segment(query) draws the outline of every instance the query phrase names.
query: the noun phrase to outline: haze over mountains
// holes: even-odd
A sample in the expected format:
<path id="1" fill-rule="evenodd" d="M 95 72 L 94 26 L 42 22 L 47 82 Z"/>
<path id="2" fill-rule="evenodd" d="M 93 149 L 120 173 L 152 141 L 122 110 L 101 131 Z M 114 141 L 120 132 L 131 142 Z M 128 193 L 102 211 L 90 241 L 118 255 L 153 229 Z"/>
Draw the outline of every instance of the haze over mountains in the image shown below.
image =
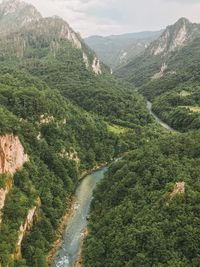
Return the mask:
<path id="1" fill-rule="evenodd" d="M 157 31 L 153 32 L 147 32 L 133 33 L 118 35 L 114 35 L 106 37 L 96 36 L 92 36 L 85 39 L 86 44 L 92 49 L 93 49 L 102 62 L 114 69 L 123 64 L 127 63 L 127 62 L 143 52 L 153 40 L 157 39 L 161 35 L 162 31 Z"/>

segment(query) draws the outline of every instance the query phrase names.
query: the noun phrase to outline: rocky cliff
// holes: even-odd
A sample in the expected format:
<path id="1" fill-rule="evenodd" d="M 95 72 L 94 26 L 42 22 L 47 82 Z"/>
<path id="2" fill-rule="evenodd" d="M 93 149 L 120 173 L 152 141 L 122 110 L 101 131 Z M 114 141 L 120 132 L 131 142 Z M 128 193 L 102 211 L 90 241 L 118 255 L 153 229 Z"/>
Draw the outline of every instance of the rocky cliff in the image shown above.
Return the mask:
<path id="1" fill-rule="evenodd" d="M 12 187 L 12 180 L 8 179 L 5 183 L 5 184 L 4 188 L 0 188 L 0 225 L 2 221 L 2 210 L 4 207 L 7 194 L 8 194 Z"/>
<path id="2" fill-rule="evenodd" d="M 23 225 L 22 223 L 18 232 L 18 240 L 16 245 L 15 252 L 13 256 L 15 259 L 19 259 L 21 256 L 21 246 L 24 236 L 27 231 L 31 230 L 31 228 L 34 222 L 34 220 L 36 216 L 37 206 L 39 205 L 40 201 L 40 200 L 37 201 L 37 205 L 30 209 L 29 210 L 27 214 L 27 216 Z"/>
<path id="3" fill-rule="evenodd" d="M 186 45 L 189 41 L 193 39 L 194 35 L 194 33 L 196 30 L 196 25 L 191 23 L 188 19 L 184 18 L 180 18 L 174 25 L 168 26 L 164 32 L 158 40 L 154 41 L 149 48 L 150 55 L 151 54 L 155 56 L 160 55 L 165 56 L 169 53 L 181 48 Z"/>
<path id="4" fill-rule="evenodd" d="M 19 0 L 5 0 L 1 3 L 0 8 L 0 35 L 4 34 L 18 30 L 21 27 L 25 26 L 34 21 L 38 20 L 42 17 L 35 7 L 24 2 Z"/>
<path id="5" fill-rule="evenodd" d="M 23 165 L 24 163 L 28 161 L 28 156 L 29 155 L 25 154 L 24 149 L 18 137 L 13 135 L 14 134 L 7 134 L 0 137 L 0 174 L 6 174 L 10 176 L 14 175 L 16 171 L 20 169 Z M 2 215 L 1 211 L 3 208 L 5 204 L 7 194 L 8 194 L 12 187 L 12 183 L 11 179 L 7 179 L 3 188 L 0 188 L 0 224 L 2 220 Z"/>
<path id="6" fill-rule="evenodd" d="M 28 157 L 26 153 L 25 155 L 24 149 L 18 137 L 13 135 L 14 134 L 7 134 L 5 135 L 0 137 L 0 174 L 4 174 L 7 173 L 12 175 L 23 166 L 24 163 L 28 161 Z"/>

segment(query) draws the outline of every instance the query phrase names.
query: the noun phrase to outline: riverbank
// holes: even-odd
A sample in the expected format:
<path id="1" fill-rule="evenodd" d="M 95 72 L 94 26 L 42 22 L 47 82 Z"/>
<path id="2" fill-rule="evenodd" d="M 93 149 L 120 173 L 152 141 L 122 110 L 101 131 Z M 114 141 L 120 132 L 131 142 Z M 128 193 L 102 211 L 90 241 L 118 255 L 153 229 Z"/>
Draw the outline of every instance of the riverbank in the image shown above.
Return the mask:
<path id="1" fill-rule="evenodd" d="M 74 214 L 74 213 L 76 210 L 76 201 L 75 197 L 72 197 L 70 203 L 69 208 L 61 219 L 57 231 L 56 235 L 57 237 L 56 241 L 54 241 L 54 242 L 51 249 L 48 254 L 47 258 L 47 262 L 48 266 L 51 266 L 51 264 L 54 258 L 55 258 L 58 251 L 62 244 L 62 240 L 64 235 L 64 231 L 66 226 L 68 222 Z"/>
<path id="2" fill-rule="evenodd" d="M 78 254 L 78 257 L 75 263 L 74 267 L 81 267 L 82 265 L 82 246 L 85 238 L 87 237 L 88 233 L 88 229 L 86 228 L 83 233 L 81 243 L 82 243 L 81 246 L 80 250 Z"/>
<path id="3" fill-rule="evenodd" d="M 55 242 L 53 244 L 51 249 L 48 254 L 47 259 L 48 266 L 51 266 L 52 262 L 60 248 L 61 247 L 65 229 L 69 221 L 73 216 L 77 208 L 76 202 L 76 198 L 73 196 L 71 199 L 69 207 L 64 215 L 61 220 L 56 234 L 57 238 Z M 81 175 L 79 179 L 79 181 L 81 181 L 89 175 L 108 166 L 112 161 L 110 162 L 103 163 L 101 164 L 97 164 L 96 166 L 89 170 L 84 171 Z M 81 251 L 80 253 L 79 260 L 81 256 Z M 81 266 L 80 265 L 76 265 L 79 266 Z M 78 264 L 78 260 L 77 263 Z"/>
<path id="4" fill-rule="evenodd" d="M 79 179 L 79 181 L 80 181 L 86 177 L 87 176 L 91 174 L 96 171 L 100 170 L 106 167 L 114 161 L 109 161 L 111 162 L 101 163 L 103 164 L 98 164 L 94 167 L 91 169 L 84 171 L 81 175 Z"/>
<path id="5" fill-rule="evenodd" d="M 154 117 L 155 121 L 159 124 L 164 128 L 173 133 L 179 134 L 180 132 L 174 129 L 166 123 L 159 118 L 152 110 L 152 104 L 151 102 L 147 100 L 147 108 L 150 114 Z"/>

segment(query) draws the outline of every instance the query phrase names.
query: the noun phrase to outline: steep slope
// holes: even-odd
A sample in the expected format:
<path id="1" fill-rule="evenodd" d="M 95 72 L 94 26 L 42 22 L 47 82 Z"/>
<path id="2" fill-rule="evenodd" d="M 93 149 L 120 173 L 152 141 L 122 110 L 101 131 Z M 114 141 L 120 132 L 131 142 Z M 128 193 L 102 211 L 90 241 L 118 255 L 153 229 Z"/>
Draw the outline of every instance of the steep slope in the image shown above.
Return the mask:
<path id="1" fill-rule="evenodd" d="M 56 16 L 52 18 L 36 18 L 18 26 L 17 31 L 11 26 L 7 32 L 0 35 L 0 140 L 9 139 L 5 146 L 0 148 L 1 164 L 0 168 L 5 171 L 6 155 L 8 154 L 10 164 L 13 156 L 21 156 L 15 161 L 22 163 L 16 168 L 11 168 L 0 174 L 0 191 L 3 195 L 0 204 L 0 266 L 5 267 L 11 266 L 30 267 L 46 267 L 46 256 L 55 240 L 55 233 L 62 215 L 69 206 L 74 190 L 83 171 L 89 170 L 98 164 L 108 162 L 117 155 L 122 153 L 135 145 L 130 141 L 135 138 L 135 132 L 124 128 L 122 133 L 116 132 L 117 126 L 109 125 L 108 122 L 116 123 L 136 129 L 152 120 L 145 109 L 145 103 L 141 96 L 127 88 L 110 76 L 107 68 L 99 62 L 96 56 L 84 43 L 78 34 L 74 32 L 66 22 Z M 12 16 L 12 26 L 22 17 L 17 15 L 24 4 L 20 1 L 14 1 L 17 5 Z M 4 1 L 2 5 L 10 10 L 10 6 L 13 1 Z M 7 16 L 6 11 L 1 18 L 2 26 Z M 18 154 L 13 148 L 16 142 L 18 146 Z M 9 153 L 5 153 L 8 149 Z"/>
<path id="2" fill-rule="evenodd" d="M 141 92 L 150 100 L 153 101 L 153 111 L 157 113 L 157 115 L 175 129 L 182 131 L 187 131 L 191 129 L 200 129 L 200 116 L 199 112 L 200 108 L 199 83 L 199 72 L 200 50 L 199 39 L 200 41 L 200 25 L 191 23 L 187 20 L 183 18 L 172 26 L 169 26 L 160 38 L 156 41 L 152 43 L 142 56 L 133 61 L 118 72 L 121 77 L 124 77 L 139 87 Z"/>
<path id="3" fill-rule="evenodd" d="M 161 36 L 158 40 L 154 41 L 145 51 L 142 55 L 136 58 L 120 69 L 116 70 L 116 75 L 122 78 L 124 78 L 135 84 L 136 86 L 140 86 L 147 82 L 151 79 L 156 79 L 161 77 L 164 72 L 170 72 L 170 62 L 174 56 L 183 48 L 188 45 L 196 38 L 200 35 L 200 27 L 198 24 L 194 24 L 190 22 L 184 18 L 180 18 L 174 25 L 168 26 Z"/>
<path id="4" fill-rule="evenodd" d="M 50 88 L 59 90 L 65 96 L 88 111 L 91 111 L 106 118 L 113 123 L 119 123 L 120 125 L 134 127 L 136 122 L 143 125 L 150 119 L 140 96 L 126 85 L 117 81 L 109 74 L 110 70 L 100 62 L 96 56 L 84 43 L 78 34 L 75 33 L 65 21 L 58 17 L 44 18 L 33 22 L 21 28 L 19 32 L 8 34 L 0 38 L 0 55 L 1 63 L 5 66 L 13 67 L 28 71 L 31 74 L 38 77 L 47 83 Z M 134 107 L 137 107 L 137 114 L 133 112 Z M 143 116 L 140 115 L 140 110 L 142 110 Z M 126 102 L 129 98 L 129 103 Z"/>
<path id="5" fill-rule="evenodd" d="M 41 19 L 41 14 L 37 11 L 35 7 L 24 2 L 19 0 L 3 0 L 3 1 L 0 5 L 0 34 L 6 34 L 9 32 L 17 31 L 20 28 L 27 25 L 32 22 Z"/>
<path id="6" fill-rule="evenodd" d="M 97 54 L 101 61 L 112 68 L 113 70 L 121 65 L 126 63 L 143 52 L 152 41 L 158 38 L 162 31 L 155 32 L 148 32 L 134 33 L 119 35 L 114 35 L 105 37 L 99 36 L 92 36 L 85 39 L 86 44 Z"/>
<path id="7" fill-rule="evenodd" d="M 66 100 L 57 92 L 52 92 L 45 84 L 24 72 L 12 71 L 5 69 L 0 71 L 0 119 L 1 123 L 0 148 L 0 181 L 1 203 L 0 260 L 1 267 L 12 266 L 13 259 L 19 261 L 19 266 L 46 266 L 45 257 L 55 238 L 55 231 L 58 226 L 59 220 L 70 203 L 70 197 L 83 170 L 90 169 L 98 163 L 108 161 L 115 155 L 115 148 L 121 150 L 117 136 L 108 130 L 107 124 L 102 120 L 83 111 Z"/>
<path id="8" fill-rule="evenodd" d="M 92 210 L 89 222 L 88 236 L 85 241 L 83 249 L 83 267 L 103 266 L 118 267 L 130 266 L 133 267 L 142 266 L 146 267 L 153 266 L 188 266 L 197 267 L 200 263 L 199 255 L 200 249 L 198 245 L 200 241 L 199 230 L 199 226 L 200 218 L 198 210 L 199 200 L 199 168 L 198 166 L 200 159 L 198 151 L 199 147 L 199 131 L 194 134 L 159 137 L 152 139 L 148 144 L 145 140 L 143 145 L 131 152 L 123 160 L 116 163 L 111 166 L 106 176 L 97 189 L 94 195 L 94 199 L 92 205 Z"/>

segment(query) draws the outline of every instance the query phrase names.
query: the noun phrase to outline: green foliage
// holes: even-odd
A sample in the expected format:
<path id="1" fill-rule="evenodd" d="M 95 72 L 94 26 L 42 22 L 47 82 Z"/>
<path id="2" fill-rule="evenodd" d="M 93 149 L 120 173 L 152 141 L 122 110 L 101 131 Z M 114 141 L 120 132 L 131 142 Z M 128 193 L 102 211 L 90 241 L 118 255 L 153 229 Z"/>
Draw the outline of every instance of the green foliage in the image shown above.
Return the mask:
<path id="1" fill-rule="evenodd" d="M 192 134 L 160 137 L 144 143 L 136 149 L 131 152 L 122 160 L 113 164 L 95 192 L 89 224 L 89 234 L 84 243 L 83 252 L 83 266 L 89 267 L 104 266 L 193 266 L 199 266 L 199 228 L 198 226 L 200 219 L 198 210 L 200 189 L 199 178 L 199 167 L 200 160 L 197 145 L 199 142 L 199 133 Z M 175 182 L 185 181 L 185 193 L 171 197 Z"/>
<path id="2" fill-rule="evenodd" d="M 30 158 L 30 162 L 27 163 L 22 170 L 16 173 L 14 177 L 14 185 L 6 200 L 6 204 L 3 210 L 3 220 L 0 233 L 1 247 L 1 263 L 5 266 L 11 263 L 10 255 L 14 252 L 18 236 L 20 225 L 24 223 L 28 210 L 34 206 L 38 206 L 37 211 L 37 220 L 34 224 L 33 228 L 25 237 L 22 244 L 22 253 L 23 257 L 27 261 L 16 262 L 16 266 L 23 264 L 29 266 L 44 266 L 45 257 L 51 246 L 55 238 L 55 232 L 58 226 L 59 221 L 70 202 L 70 198 L 78 182 L 78 178 L 83 170 L 92 168 L 98 163 L 110 161 L 117 153 L 121 153 L 127 149 L 127 146 L 122 146 L 119 136 L 109 131 L 107 123 L 98 117 L 87 112 L 74 105 L 60 95 L 56 90 L 52 91 L 44 83 L 24 72 L 2 68 L 0 71 L 0 100 L 1 108 L 0 112 L 1 130 L 1 134 L 10 133 L 18 134 Z M 70 159 L 70 153 L 78 157 L 77 161 Z M 39 196 L 41 204 L 37 204 Z"/>

